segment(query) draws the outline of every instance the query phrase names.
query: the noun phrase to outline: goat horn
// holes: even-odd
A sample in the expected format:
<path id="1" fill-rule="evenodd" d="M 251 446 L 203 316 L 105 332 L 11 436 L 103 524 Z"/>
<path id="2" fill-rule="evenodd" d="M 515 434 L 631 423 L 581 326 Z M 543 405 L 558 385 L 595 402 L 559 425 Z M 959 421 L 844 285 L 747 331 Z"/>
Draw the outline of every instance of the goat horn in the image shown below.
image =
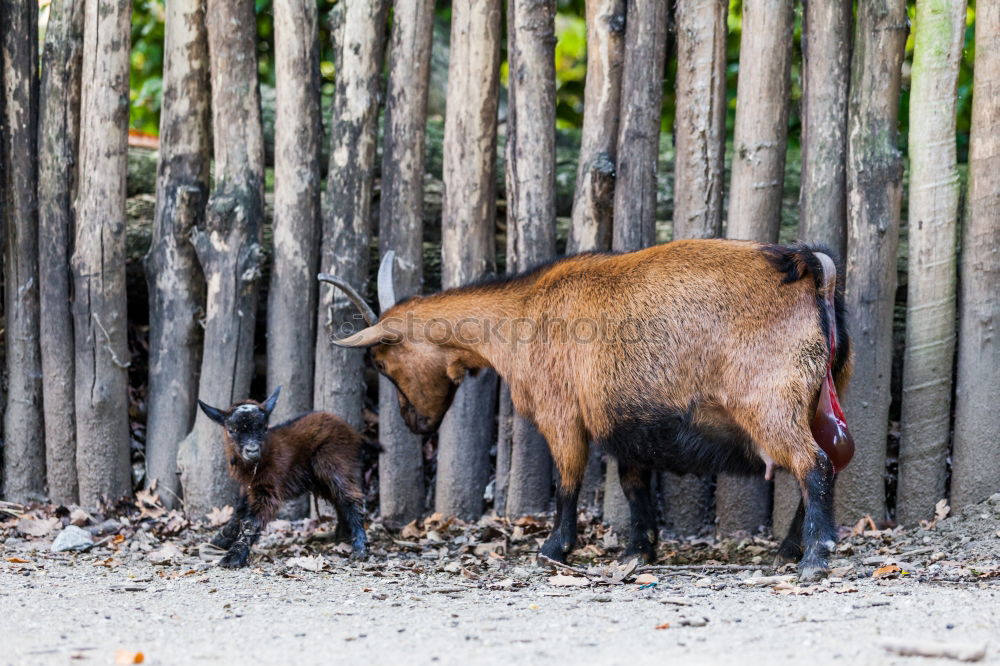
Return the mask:
<path id="1" fill-rule="evenodd" d="M 396 301 L 395 292 L 393 282 L 393 273 L 395 254 L 393 250 L 389 250 L 384 256 L 379 268 L 377 281 L 379 306 L 382 315 L 395 305 Z"/>
<path id="2" fill-rule="evenodd" d="M 374 312 L 367 304 L 361 296 L 351 285 L 341 278 L 331 274 L 321 273 L 317 276 L 320 281 L 327 282 L 341 289 L 349 299 L 360 311 L 360 312 L 370 327 L 377 323 L 378 319 Z"/>
<path id="3" fill-rule="evenodd" d="M 396 341 L 397 337 L 384 330 L 382 326 L 375 324 L 342 339 L 336 339 L 331 336 L 331 343 L 340 347 L 351 348 L 369 347 L 381 342 L 385 343 Z"/>

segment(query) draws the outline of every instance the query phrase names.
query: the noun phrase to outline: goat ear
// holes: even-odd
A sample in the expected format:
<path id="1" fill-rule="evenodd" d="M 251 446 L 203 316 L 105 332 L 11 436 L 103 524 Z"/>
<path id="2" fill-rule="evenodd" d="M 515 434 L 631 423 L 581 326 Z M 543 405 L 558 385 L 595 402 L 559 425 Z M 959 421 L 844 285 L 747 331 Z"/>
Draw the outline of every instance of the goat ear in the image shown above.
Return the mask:
<path id="1" fill-rule="evenodd" d="M 282 387 L 278 386 L 274 391 L 268 398 L 263 405 L 263 411 L 269 416 L 275 407 Z"/>
<path id="2" fill-rule="evenodd" d="M 205 403 L 198 399 L 198 403 L 203 412 L 212 420 L 221 425 L 225 423 L 226 414 L 222 411 Z"/>

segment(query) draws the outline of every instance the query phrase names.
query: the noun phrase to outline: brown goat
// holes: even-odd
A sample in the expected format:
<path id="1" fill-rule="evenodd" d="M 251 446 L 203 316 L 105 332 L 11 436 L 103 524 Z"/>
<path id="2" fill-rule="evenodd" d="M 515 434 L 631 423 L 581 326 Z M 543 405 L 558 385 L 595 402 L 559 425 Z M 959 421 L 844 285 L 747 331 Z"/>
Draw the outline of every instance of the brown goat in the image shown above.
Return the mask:
<path id="1" fill-rule="evenodd" d="M 364 557 L 368 551 L 362 513 L 363 496 L 360 484 L 362 438 L 355 430 L 335 415 L 323 412 L 308 412 L 272 428 L 267 425 L 280 391 L 279 386 L 264 403 L 248 400 L 236 403 L 226 410 L 217 409 L 199 401 L 199 405 L 207 416 L 224 427 L 224 440 L 230 475 L 241 486 L 241 497 L 233 516 L 213 540 L 212 544 L 229 550 L 219 563 L 225 567 L 245 566 L 251 548 L 262 530 L 277 514 L 282 502 L 310 491 L 332 503 L 337 511 L 337 538 L 352 540 L 353 557 Z"/>
<path id="2" fill-rule="evenodd" d="M 462 287 L 392 305 L 391 257 L 380 268 L 379 289 L 383 314 L 378 323 L 357 294 L 346 290 L 366 315 L 371 326 L 334 343 L 352 347 L 369 347 L 376 368 L 396 384 L 402 417 L 413 431 L 428 434 L 438 427 L 465 373 L 493 367 L 509 384 L 515 409 L 534 421 L 546 439 L 559 472 L 555 528 L 540 553 L 561 562 L 576 544 L 576 502 L 592 440 L 618 460 L 621 482 L 632 511 L 628 554 L 654 557 L 657 523 L 650 489 L 651 469 L 667 469 L 675 472 L 769 474 L 772 464 L 788 469 L 801 484 L 804 502 L 779 555 L 791 559 L 802 553 L 800 576 L 808 579 L 823 572 L 836 537 L 832 506 L 835 465 L 814 438 L 810 427 L 825 390 L 836 404 L 835 388 L 826 381 L 830 367 L 838 389 L 843 389 L 850 375 L 850 351 L 834 264 L 826 254 L 801 246 L 776 246 L 743 241 L 691 240 L 670 243 L 627 254 L 585 254 L 569 257 L 516 277 Z"/>

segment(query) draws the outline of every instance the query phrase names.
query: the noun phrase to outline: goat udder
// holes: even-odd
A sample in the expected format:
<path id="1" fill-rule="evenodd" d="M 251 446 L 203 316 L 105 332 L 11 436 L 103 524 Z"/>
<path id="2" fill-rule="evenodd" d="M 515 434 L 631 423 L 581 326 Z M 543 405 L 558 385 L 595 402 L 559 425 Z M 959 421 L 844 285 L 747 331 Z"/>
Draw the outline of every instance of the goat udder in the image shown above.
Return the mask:
<path id="1" fill-rule="evenodd" d="M 851 461 L 855 448 L 853 439 L 847 427 L 846 421 L 838 400 L 834 383 L 829 370 L 821 388 L 819 401 L 816 412 L 811 424 L 811 429 L 814 439 L 828 457 L 833 467 L 834 472 L 839 472 Z"/>

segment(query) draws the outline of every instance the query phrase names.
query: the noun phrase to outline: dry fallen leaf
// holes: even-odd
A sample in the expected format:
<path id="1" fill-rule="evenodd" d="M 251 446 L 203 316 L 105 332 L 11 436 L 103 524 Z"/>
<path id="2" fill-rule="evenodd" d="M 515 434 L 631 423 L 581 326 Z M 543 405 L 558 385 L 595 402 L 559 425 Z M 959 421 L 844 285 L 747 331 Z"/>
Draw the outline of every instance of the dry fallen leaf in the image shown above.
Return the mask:
<path id="1" fill-rule="evenodd" d="M 156 490 L 157 480 L 154 479 L 148 488 L 143 489 L 135 493 L 136 503 L 140 510 L 140 516 L 143 518 L 151 518 L 156 519 L 166 514 L 166 510 L 163 506 Z"/>
<path id="2" fill-rule="evenodd" d="M 27 536 L 40 537 L 48 535 L 52 530 L 61 525 L 61 521 L 57 518 L 42 519 L 21 518 L 17 523 L 16 527 L 18 532 Z"/>
<path id="3" fill-rule="evenodd" d="M 219 527 L 227 523 L 232 517 L 234 510 L 232 506 L 228 505 L 222 507 L 215 507 L 205 516 L 208 518 L 210 527 Z"/>
<path id="4" fill-rule="evenodd" d="M 948 504 L 946 499 L 941 499 L 936 503 L 935 508 L 935 521 L 943 520 L 944 518 L 948 516 L 951 510 L 950 506 Z"/>
<path id="5" fill-rule="evenodd" d="M 143 663 L 144 659 L 144 655 L 141 651 L 137 652 L 121 649 L 116 651 L 114 664 L 118 665 L 135 664 Z"/>
<path id="6" fill-rule="evenodd" d="M 29 563 L 29 561 L 18 557 L 10 557 L 6 559 L 8 562 L 13 563 L 24 564 Z"/>
<path id="7" fill-rule="evenodd" d="M 153 564 L 157 564 L 161 565 L 179 562 L 184 556 L 183 552 L 174 544 L 167 542 L 160 549 L 152 551 L 147 556 L 148 560 Z"/>
<path id="8" fill-rule="evenodd" d="M 549 584 L 559 587 L 567 587 L 586 586 L 590 585 L 590 581 L 587 577 L 558 574 L 548 578 Z"/>
<path id="9" fill-rule="evenodd" d="M 658 583 L 658 577 L 652 574 L 648 573 L 639 574 L 636 578 L 634 582 L 639 585 L 645 585 L 654 583 Z"/>
<path id="10" fill-rule="evenodd" d="M 315 572 L 321 572 L 327 565 L 326 560 L 320 556 L 303 556 L 288 559 L 286 562 L 287 566 L 296 567 Z"/>
<path id="11" fill-rule="evenodd" d="M 877 568 L 873 573 L 872 578 L 882 578 L 900 574 L 902 571 L 900 567 L 894 564 L 890 564 L 885 566 Z"/>
<path id="12" fill-rule="evenodd" d="M 663 623 L 658 625 L 654 628 L 657 630 L 664 630 L 670 628 L 670 623 Z"/>

